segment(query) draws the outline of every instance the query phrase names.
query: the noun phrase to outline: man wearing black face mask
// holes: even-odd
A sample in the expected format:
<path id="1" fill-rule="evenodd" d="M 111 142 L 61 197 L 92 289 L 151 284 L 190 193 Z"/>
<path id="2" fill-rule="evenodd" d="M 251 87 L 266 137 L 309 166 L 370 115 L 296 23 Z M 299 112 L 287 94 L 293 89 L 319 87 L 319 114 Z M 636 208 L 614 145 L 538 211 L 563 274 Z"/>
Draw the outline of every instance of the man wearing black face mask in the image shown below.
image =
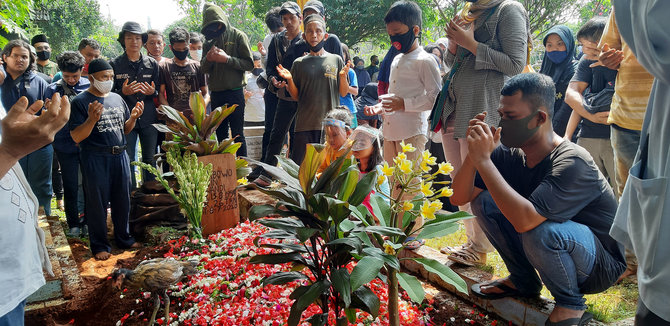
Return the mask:
<path id="1" fill-rule="evenodd" d="M 244 122 L 245 99 L 243 90 L 246 83 L 244 76 L 245 72 L 253 70 L 253 61 L 248 38 L 246 34 L 231 25 L 226 14 L 222 8 L 212 3 L 204 3 L 203 14 L 202 33 L 207 40 L 203 49 L 204 57 L 201 62 L 202 70 L 209 75 L 209 86 L 212 91 L 211 95 L 212 109 L 225 105 L 238 105 L 234 112 L 225 119 L 216 131 L 218 139 L 224 139 L 229 137 L 229 129 L 236 142 L 243 143 L 237 153 L 241 156 L 246 156 L 247 152 L 243 126 Z"/>
<path id="2" fill-rule="evenodd" d="M 192 59 L 188 58 L 190 35 L 184 28 L 178 27 L 170 31 L 169 38 L 170 44 L 169 46 L 174 55 L 174 59 L 167 59 L 160 63 L 160 85 L 159 100 L 161 105 L 168 105 L 178 110 L 183 111 L 189 110 L 189 99 L 190 93 L 200 91 L 205 99 L 205 105 L 209 104 L 210 98 L 208 91 L 207 81 L 205 75 L 201 70 L 200 63 Z M 188 117 L 190 114 L 184 114 Z"/>
<path id="3" fill-rule="evenodd" d="M 462 166 L 454 178 L 452 204 L 459 205 L 471 203 L 471 209 L 487 237 L 503 258 L 510 273 L 508 278 L 471 286 L 474 295 L 491 300 L 507 297 L 537 297 L 543 282 L 557 301 L 545 325 L 585 325 L 592 316 L 586 309 L 584 294 L 597 293 L 608 289 L 626 269 L 623 247 L 608 234 L 618 205 L 611 188 L 586 150 L 560 137 L 554 132 L 551 121 L 555 98 L 555 87 L 550 77 L 535 73 L 513 76 L 503 87 L 498 112 L 501 117 L 500 127 L 496 128 L 485 123 L 486 112 L 480 114 L 470 121 L 467 133 L 468 153 Z M 505 146 L 498 146 L 499 139 Z"/>
<path id="4" fill-rule="evenodd" d="M 52 77 L 58 72 L 58 65 L 54 62 L 50 60 L 51 56 L 51 49 L 46 35 L 42 34 L 38 34 L 32 38 L 31 43 L 35 48 L 37 56 L 36 64 L 37 71 L 43 73 Z"/>

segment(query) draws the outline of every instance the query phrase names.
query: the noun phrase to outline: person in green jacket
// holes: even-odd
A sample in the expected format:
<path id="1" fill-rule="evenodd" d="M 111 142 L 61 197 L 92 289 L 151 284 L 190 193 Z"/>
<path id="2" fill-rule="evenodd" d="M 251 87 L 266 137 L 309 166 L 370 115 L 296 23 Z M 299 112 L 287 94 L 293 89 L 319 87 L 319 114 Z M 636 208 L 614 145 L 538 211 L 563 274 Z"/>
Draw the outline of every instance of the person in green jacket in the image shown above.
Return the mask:
<path id="1" fill-rule="evenodd" d="M 203 50 L 206 55 L 202 58 L 201 65 L 202 71 L 209 75 L 208 82 L 211 93 L 211 101 L 213 110 L 223 105 L 238 105 L 237 109 L 222 122 L 216 132 L 218 140 L 227 138 L 229 127 L 236 142 L 243 143 L 237 153 L 241 156 L 247 156 L 246 144 L 243 130 L 244 124 L 244 109 L 245 105 L 244 88 L 246 84 L 245 71 L 251 71 L 254 67 L 252 55 L 247 35 L 231 25 L 223 9 L 213 3 L 204 3 L 203 14 L 202 33 L 206 39 Z"/>

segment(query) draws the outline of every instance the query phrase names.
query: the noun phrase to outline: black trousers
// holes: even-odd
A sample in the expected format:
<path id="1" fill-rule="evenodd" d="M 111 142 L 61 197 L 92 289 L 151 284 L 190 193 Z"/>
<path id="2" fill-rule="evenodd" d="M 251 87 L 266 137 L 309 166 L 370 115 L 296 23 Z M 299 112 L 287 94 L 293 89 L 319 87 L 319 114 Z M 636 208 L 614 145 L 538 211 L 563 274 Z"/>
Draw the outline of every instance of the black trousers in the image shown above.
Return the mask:
<path id="1" fill-rule="evenodd" d="M 235 90 L 231 90 L 211 92 L 211 105 L 213 110 L 221 106 L 226 105 L 230 106 L 236 104 L 238 105 L 234 112 L 224 119 L 223 121 L 216 131 L 216 134 L 219 141 L 228 138 L 230 128 L 232 137 L 236 137 L 235 142 L 243 143 L 237 152 L 237 156 L 247 156 L 247 148 L 244 133 L 244 113 L 245 103 L 244 92 L 242 88 Z"/>
<path id="2" fill-rule="evenodd" d="M 670 321 L 665 320 L 661 318 L 657 315 L 648 309 L 641 299 L 642 298 L 638 297 L 638 305 L 635 318 L 635 326 L 670 326 Z"/>
<path id="3" fill-rule="evenodd" d="M 262 143 L 262 152 L 261 161 L 265 162 L 266 159 L 267 147 L 269 143 L 271 134 L 274 124 L 275 115 L 279 99 L 276 95 L 271 92 L 266 90 L 264 94 L 265 114 L 264 130 L 263 134 Z"/>

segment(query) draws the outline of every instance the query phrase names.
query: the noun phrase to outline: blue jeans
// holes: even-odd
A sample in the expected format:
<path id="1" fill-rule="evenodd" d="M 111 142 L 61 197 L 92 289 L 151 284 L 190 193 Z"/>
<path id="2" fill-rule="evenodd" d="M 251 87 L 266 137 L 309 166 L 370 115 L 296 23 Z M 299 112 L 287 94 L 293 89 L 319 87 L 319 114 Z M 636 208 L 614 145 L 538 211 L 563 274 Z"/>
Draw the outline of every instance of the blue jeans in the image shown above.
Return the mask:
<path id="1" fill-rule="evenodd" d="M 38 200 L 39 206 L 43 206 L 47 216 L 51 215 L 52 182 L 52 173 L 53 151 L 52 145 L 48 145 L 35 151 L 20 159 L 19 162 L 33 193 L 34 193 Z"/>
<path id="2" fill-rule="evenodd" d="M 560 223 L 547 220 L 535 228 L 524 233 L 517 233 L 511 224 L 499 209 L 488 191 L 484 191 L 476 199 L 471 202 L 471 209 L 482 229 L 492 244 L 498 251 L 505 263 L 510 273 L 510 279 L 518 290 L 527 294 L 539 293 L 543 282 L 554 297 L 557 305 L 563 307 L 576 310 L 586 310 L 586 305 L 580 287 L 587 279 L 594 267 L 596 255 L 596 237 L 587 226 L 571 221 Z M 535 272 L 539 273 L 542 283 Z"/>
<path id="3" fill-rule="evenodd" d="M 617 194 L 622 194 L 628 175 L 630 168 L 631 168 L 640 143 L 640 131 L 627 129 L 615 125 L 611 125 L 611 132 L 610 137 L 613 150 L 616 186 L 618 190 Z"/>
<path id="4" fill-rule="evenodd" d="M 157 129 L 150 125 L 141 128 L 137 125 L 130 133 L 126 135 L 127 143 L 127 151 L 130 162 L 137 161 L 137 156 L 136 152 L 137 148 L 137 141 L 139 136 L 142 153 L 142 162 L 156 167 L 156 163 L 154 157 L 157 148 L 156 145 L 158 134 Z M 142 170 L 142 181 L 145 182 L 150 181 L 155 179 L 154 175 L 145 170 Z M 130 166 L 131 182 L 131 188 L 135 188 L 137 185 L 135 174 L 135 166 Z"/>
<path id="5" fill-rule="evenodd" d="M 0 316 L 0 326 L 24 326 L 24 313 L 25 305 L 26 301 L 24 299 L 19 305 L 9 312 L 3 316 Z"/>

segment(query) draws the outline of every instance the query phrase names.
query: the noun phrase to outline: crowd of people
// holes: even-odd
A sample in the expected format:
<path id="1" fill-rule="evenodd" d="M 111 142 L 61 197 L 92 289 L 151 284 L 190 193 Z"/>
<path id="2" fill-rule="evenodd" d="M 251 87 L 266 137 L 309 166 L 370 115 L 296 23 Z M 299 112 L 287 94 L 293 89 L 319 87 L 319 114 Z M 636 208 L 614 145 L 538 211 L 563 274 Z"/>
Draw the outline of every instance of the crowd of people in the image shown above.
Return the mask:
<path id="1" fill-rule="evenodd" d="M 257 43 L 258 52 L 252 51 L 247 35 L 234 26 L 221 6 L 205 3 L 201 30 L 195 33 L 176 26 L 166 37 L 158 30 L 143 31 L 137 22 L 124 23 L 118 37 L 124 54 L 110 60 L 101 58 L 100 46 L 94 39 L 82 39 L 76 51 L 65 51 L 53 63 L 47 34 L 34 35 L 30 43 L 12 39 L 1 52 L 0 95 L 4 116 L 0 146 L 0 201 L 6 202 L 3 220 L 0 287 L 6 294 L 0 301 L 0 325 L 22 325 L 25 298 L 45 283 L 41 270 L 51 272 L 37 215 L 50 215 L 52 196 L 65 212 L 70 236 L 88 235 L 95 259 L 108 260 L 112 247 L 107 236 L 108 213 L 114 225 L 114 245 L 120 248 L 140 247 L 129 232 L 130 192 L 139 185 L 130 162 L 138 159 L 152 165 L 165 135 L 151 125 L 161 120 L 156 108 L 166 104 L 189 115 L 189 93 L 201 92 L 208 106 L 238 105 L 215 132 L 219 139 L 233 137 L 242 144 L 237 155 L 247 156 L 244 125 L 264 125 L 260 161 L 275 166 L 279 154 L 301 163 L 308 143 L 326 143 L 327 156 L 321 171 L 344 153 L 344 143 L 353 143 L 352 154 L 363 174 L 379 169 L 409 145 L 417 150 L 405 153 L 411 161 L 427 149 L 454 166 L 452 208 L 471 212 L 476 218 L 465 221 L 467 240 L 463 245 L 441 249 L 454 262 L 471 266 L 485 264 L 488 252 L 498 251 L 511 275 L 505 278 L 471 286 L 472 295 L 492 300 L 507 297 L 538 297 L 543 283 L 557 301 L 546 325 L 585 325 L 592 317 L 586 310 L 584 294 L 602 292 L 625 277 L 637 277 L 640 290 L 636 323 L 640 325 L 670 325 L 668 273 L 670 251 L 662 245 L 670 226 L 667 199 L 668 153 L 668 54 L 662 16 L 670 7 L 663 1 L 645 0 L 634 6 L 627 0 L 614 0 L 610 17 L 595 17 L 580 27 L 575 37 L 569 27 L 557 24 L 543 35 L 544 56 L 538 74 L 529 69 L 531 40 L 528 14 L 521 3 L 511 0 L 471 0 L 452 20 L 444 22 L 446 36 L 422 46 L 422 11 L 414 1 L 395 1 L 383 19 L 392 45 L 381 61 L 373 54 L 366 68 L 364 59 L 351 56 L 349 47 L 328 29 L 326 9 L 319 0 L 310 0 L 302 7 L 290 0 L 267 11 L 265 22 L 270 33 Z M 248 178 L 259 185 L 269 185 L 271 176 L 257 166 Z M 424 241 L 408 237 L 405 247 L 417 250 Z M 162 57 L 167 41 L 174 58 Z M 388 194 L 395 192 L 383 183 L 380 190 Z M 144 172 L 142 182 L 151 181 L 152 175 Z"/>

